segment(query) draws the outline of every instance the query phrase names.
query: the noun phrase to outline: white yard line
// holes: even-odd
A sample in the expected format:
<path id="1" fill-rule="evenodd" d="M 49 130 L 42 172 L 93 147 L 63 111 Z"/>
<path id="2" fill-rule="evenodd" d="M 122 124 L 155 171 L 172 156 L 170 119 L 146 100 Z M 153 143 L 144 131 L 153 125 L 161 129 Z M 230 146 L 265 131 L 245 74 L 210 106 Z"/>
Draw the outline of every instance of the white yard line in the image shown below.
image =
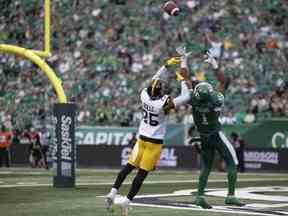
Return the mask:
<path id="1" fill-rule="evenodd" d="M 15 184 L 8 184 L 0 185 L 0 188 L 4 188 L 23 187 L 29 187 L 48 186 L 52 186 L 52 177 L 51 179 L 51 183 L 46 183 L 30 182 L 24 183 L 26 182 L 19 182 Z M 172 184 L 191 183 L 196 183 L 199 181 L 197 180 L 149 180 L 144 182 L 144 184 Z M 250 179 L 239 179 L 238 182 L 263 182 L 272 181 L 276 182 L 283 181 L 287 181 L 287 178 L 252 178 Z M 114 183 L 112 182 L 81 182 L 81 181 L 76 183 L 76 186 L 94 185 L 95 186 L 110 186 Z M 218 183 L 227 182 L 227 180 L 225 179 L 212 179 L 208 181 L 211 183 Z M 131 184 L 131 180 L 123 183 L 124 185 L 128 185 Z"/>
<path id="2" fill-rule="evenodd" d="M 0 171 L 0 174 L 13 174 L 13 172 L 11 171 Z"/>
<path id="3" fill-rule="evenodd" d="M 52 186 L 52 184 L 43 183 L 29 184 L 19 184 L 15 183 L 17 184 L 12 184 L 0 185 L 0 188 L 12 188 L 27 187 L 35 187 L 48 186 Z"/>
<path id="4" fill-rule="evenodd" d="M 0 171 L 0 175 L 25 175 L 23 176 L 30 175 L 45 175 L 50 174 L 45 172 L 44 171 L 42 172 L 38 172 L 30 171 L 24 172 L 20 171 L 22 172 L 16 171 Z"/>
<path id="5" fill-rule="evenodd" d="M 37 182 L 17 182 L 16 185 L 32 185 L 39 184 Z"/>
<path id="6" fill-rule="evenodd" d="M 281 204 L 270 204 L 270 207 L 266 207 L 269 208 L 279 208 L 288 206 L 288 203 L 285 203 Z"/>

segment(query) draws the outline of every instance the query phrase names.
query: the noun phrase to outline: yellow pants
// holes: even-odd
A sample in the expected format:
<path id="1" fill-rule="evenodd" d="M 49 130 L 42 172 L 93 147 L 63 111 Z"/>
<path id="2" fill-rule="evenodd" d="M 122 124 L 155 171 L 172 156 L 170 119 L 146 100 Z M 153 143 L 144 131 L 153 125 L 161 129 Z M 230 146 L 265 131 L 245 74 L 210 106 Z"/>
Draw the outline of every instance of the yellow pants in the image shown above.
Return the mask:
<path id="1" fill-rule="evenodd" d="M 139 139 L 138 139 L 135 145 L 134 146 L 132 151 L 129 157 L 128 163 L 138 168 L 140 168 L 148 172 L 154 169 L 155 169 L 156 164 L 159 159 L 161 154 L 162 144 L 157 144 Z"/>

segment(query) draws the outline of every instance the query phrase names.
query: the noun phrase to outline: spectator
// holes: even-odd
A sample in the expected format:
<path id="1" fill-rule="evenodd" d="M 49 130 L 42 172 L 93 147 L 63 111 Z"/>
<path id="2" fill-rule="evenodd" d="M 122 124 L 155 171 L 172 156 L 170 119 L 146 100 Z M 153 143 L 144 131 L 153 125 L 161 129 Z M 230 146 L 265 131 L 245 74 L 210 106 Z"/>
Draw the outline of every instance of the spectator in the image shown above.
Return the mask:
<path id="1" fill-rule="evenodd" d="M 44 165 L 47 170 L 49 169 L 48 161 L 47 158 L 47 154 L 49 154 L 49 146 L 51 138 L 51 136 L 46 126 L 45 125 L 42 129 L 41 127 L 40 134 L 39 132 L 41 147 L 42 153 Z"/>
<path id="2" fill-rule="evenodd" d="M 10 147 L 12 139 L 12 133 L 8 131 L 4 125 L 1 126 L 0 137 L 0 167 L 2 167 L 2 163 L 4 162 L 6 167 L 10 167 L 9 146 Z"/>
<path id="3" fill-rule="evenodd" d="M 255 122 L 255 118 L 256 118 L 252 111 L 249 109 L 248 110 L 243 120 L 244 122 L 245 123 L 250 124 Z"/>
<path id="4" fill-rule="evenodd" d="M 30 144 L 29 147 L 29 161 L 32 168 L 40 167 L 44 165 L 43 154 L 41 145 L 40 140 L 40 136 L 38 132 L 36 132 L 34 127 L 31 127 L 29 131 L 25 133 L 25 135 L 28 139 Z"/>
<path id="5" fill-rule="evenodd" d="M 221 123 L 221 124 L 226 125 L 232 125 L 236 123 L 236 118 L 231 111 L 227 111 L 229 112 L 225 112 L 223 116 L 221 116 L 219 120 Z"/>
<path id="6" fill-rule="evenodd" d="M 245 172 L 245 166 L 244 155 L 245 143 L 243 139 L 241 139 L 240 135 L 236 132 L 232 132 L 230 135 L 230 140 L 232 145 L 234 146 L 238 160 L 239 164 L 238 163 L 238 168 L 239 172 Z"/>

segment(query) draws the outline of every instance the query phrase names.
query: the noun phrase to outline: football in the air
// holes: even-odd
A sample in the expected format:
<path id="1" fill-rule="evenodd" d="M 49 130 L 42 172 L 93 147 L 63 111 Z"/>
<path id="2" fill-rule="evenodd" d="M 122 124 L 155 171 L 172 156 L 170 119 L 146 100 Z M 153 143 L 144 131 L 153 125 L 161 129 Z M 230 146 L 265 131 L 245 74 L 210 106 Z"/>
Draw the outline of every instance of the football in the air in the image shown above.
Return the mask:
<path id="1" fill-rule="evenodd" d="M 179 15 L 180 10 L 177 4 L 173 1 L 167 1 L 162 7 L 162 8 L 165 12 L 171 16 L 175 16 Z"/>

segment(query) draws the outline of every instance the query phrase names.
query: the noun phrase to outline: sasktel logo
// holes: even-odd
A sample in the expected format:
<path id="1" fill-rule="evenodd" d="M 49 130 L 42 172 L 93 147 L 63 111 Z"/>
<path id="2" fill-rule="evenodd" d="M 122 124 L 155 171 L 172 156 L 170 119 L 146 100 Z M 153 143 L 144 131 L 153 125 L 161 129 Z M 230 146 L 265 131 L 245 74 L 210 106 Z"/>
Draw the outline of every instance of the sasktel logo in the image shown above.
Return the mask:
<path id="1" fill-rule="evenodd" d="M 72 122 L 72 118 L 70 116 L 66 116 L 64 114 L 61 118 L 61 144 L 62 142 L 61 157 L 62 159 L 71 161 L 72 160 L 71 156 L 72 148 L 72 140 L 70 136 L 70 130 Z"/>
<path id="2" fill-rule="evenodd" d="M 282 132 L 277 132 L 272 136 L 271 143 L 273 148 L 288 148 L 288 135 Z"/>

